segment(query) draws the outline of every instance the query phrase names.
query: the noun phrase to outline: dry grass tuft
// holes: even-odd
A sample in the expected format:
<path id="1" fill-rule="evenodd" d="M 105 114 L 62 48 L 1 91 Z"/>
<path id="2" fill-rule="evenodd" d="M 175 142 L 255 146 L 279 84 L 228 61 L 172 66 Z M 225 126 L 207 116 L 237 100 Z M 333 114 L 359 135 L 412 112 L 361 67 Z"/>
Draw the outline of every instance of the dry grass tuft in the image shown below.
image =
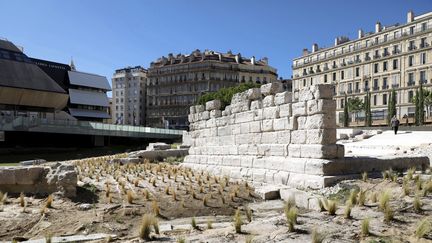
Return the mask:
<path id="1" fill-rule="evenodd" d="M 195 217 L 192 217 L 191 221 L 191 225 L 193 229 L 198 229 L 198 228 Z"/>
<path id="2" fill-rule="evenodd" d="M 235 212 L 233 220 L 235 231 L 237 233 L 241 233 L 241 227 L 243 223 L 242 218 L 241 220 L 240 209 L 237 209 Z"/>
<path id="3" fill-rule="evenodd" d="M 406 176 L 408 180 L 412 180 L 413 178 L 413 176 L 416 170 L 416 167 L 413 167 L 407 170 L 407 174 Z"/>
<path id="4" fill-rule="evenodd" d="M 414 210 L 416 213 L 420 213 L 422 210 L 422 203 L 419 196 L 417 195 L 416 195 L 413 201 L 413 206 Z"/>
<path id="5" fill-rule="evenodd" d="M 356 205 L 357 203 L 357 201 L 358 191 L 354 189 L 352 189 L 350 193 L 348 201 L 349 200 L 351 204 L 352 205 Z"/>
<path id="6" fill-rule="evenodd" d="M 362 237 L 366 237 L 369 236 L 370 232 L 369 225 L 370 227 L 370 219 L 368 218 L 366 218 L 362 220 L 361 225 L 361 235 Z"/>
<path id="7" fill-rule="evenodd" d="M 368 174 L 366 171 L 362 173 L 362 181 L 366 182 L 368 178 Z"/>
<path id="8" fill-rule="evenodd" d="M 52 208 L 53 198 L 54 197 L 50 194 L 47 198 L 46 200 L 45 207 L 48 208 Z"/>
<path id="9" fill-rule="evenodd" d="M 128 190 L 127 193 L 127 200 L 129 204 L 133 204 L 134 198 L 135 200 L 133 192 L 130 190 Z"/>
<path id="10" fill-rule="evenodd" d="M 347 199 L 345 208 L 344 212 L 344 216 L 346 219 L 350 219 L 351 217 L 351 211 L 353 206 L 350 200 L 348 200 Z"/>
<path id="11" fill-rule="evenodd" d="M 378 205 L 380 209 L 384 211 L 384 210 L 388 205 L 391 197 L 391 193 L 390 191 L 386 191 L 382 193 L 379 199 L 379 205 Z"/>
<path id="12" fill-rule="evenodd" d="M 315 228 L 314 230 L 313 228 L 312 235 L 312 243 L 322 243 L 326 237 L 326 235 L 321 233 Z"/>
<path id="13" fill-rule="evenodd" d="M 209 218 L 207 221 L 207 229 L 213 229 L 212 222 L 211 218 L 210 220 Z"/>
<path id="14" fill-rule="evenodd" d="M 431 230 L 431 224 L 428 219 L 426 219 L 426 218 L 419 222 L 415 230 L 414 234 L 418 239 L 422 238 L 428 234 Z"/>
<path id="15" fill-rule="evenodd" d="M 366 191 L 365 191 L 361 189 L 358 194 L 358 204 L 359 206 L 363 206 L 365 205 L 366 197 Z"/>
<path id="16" fill-rule="evenodd" d="M 153 215 L 149 214 L 145 214 L 142 219 L 139 233 L 139 237 L 142 239 L 147 240 L 151 240 L 150 234 L 151 232 L 152 225 L 156 232 L 156 228 L 158 229 L 159 227 L 156 219 Z M 157 225 L 156 227 L 154 226 Z"/>
<path id="17" fill-rule="evenodd" d="M 285 210 L 285 214 L 289 230 L 289 232 L 294 232 L 295 230 L 295 226 L 297 223 L 297 216 L 298 212 L 296 208 L 294 207 L 293 207 L 288 210 L 289 211 Z"/>
<path id="18" fill-rule="evenodd" d="M 20 194 L 20 200 L 19 198 L 20 205 L 21 207 L 25 207 L 26 205 L 24 194 L 22 191 Z"/>
<path id="19" fill-rule="evenodd" d="M 387 204 L 384 209 L 384 222 L 388 223 L 394 219 L 394 212 L 392 208 L 391 208 L 389 204 Z"/>
<path id="20" fill-rule="evenodd" d="M 248 205 L 247 204 L 244 208 L 245 212 L 248 222 L 252 222 L 252 211 Z"/>
<path id="21" fill-rule="evenodd" d="M 2 204 L 6 204 L 8 195 L 7 191 L 6 193 L 4 193 L 0 191 L 0 203 Z"/>
<path id="22" fill-rule="evenodd" d="M 156 200 L 153 200 L 152 203 L 152 210 L 154 214 L 154 215 L 159 216 L 160 214 L 160 209 L 158 204 Z"/>

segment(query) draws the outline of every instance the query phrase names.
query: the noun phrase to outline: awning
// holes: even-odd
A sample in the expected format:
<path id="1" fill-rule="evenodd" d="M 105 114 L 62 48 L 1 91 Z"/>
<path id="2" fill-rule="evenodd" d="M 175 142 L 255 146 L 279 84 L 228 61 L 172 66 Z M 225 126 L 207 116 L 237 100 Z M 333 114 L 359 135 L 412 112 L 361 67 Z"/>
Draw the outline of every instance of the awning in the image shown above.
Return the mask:
<path id="1" fill-rule="evenodd" d="M 107 96 L 106 93 L 94 91 L 81 90 L 73 89 L 69 89 L 70 103 L 72 104 L 91 105 L 96 106 L 109 107 L 109 101 Z"/>
<path id="2" fill-rule="evenodd" d="M 74 71 L 68 71 L 68 73 L 70 84 L 75 85 L 89 87 L 96 88 L 104 90 L 111 91 L 111 88 L 108 81 L 106 77 L 98 75 L 80 72 Z"/>
<path id="3" fill-rule="evenodd" d="M 99 118 L 108 119 L 112 117 L 105 111 L 91 110 L 79 109 L 73 108 L 69 108 L 69 111 L 72 116 L 77 117 L 84 117 Z"/>

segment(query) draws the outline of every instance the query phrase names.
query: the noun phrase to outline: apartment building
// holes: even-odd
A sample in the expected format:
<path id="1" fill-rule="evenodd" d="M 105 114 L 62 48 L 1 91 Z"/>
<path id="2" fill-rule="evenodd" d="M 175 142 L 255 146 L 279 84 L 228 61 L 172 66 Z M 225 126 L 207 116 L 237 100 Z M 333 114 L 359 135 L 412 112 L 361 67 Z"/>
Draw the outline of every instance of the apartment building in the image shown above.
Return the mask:
<path id="1" fill-rule="evenodd" d="M 147 70 L 140 66 L 133 67 L 128 67 L 116 70 L 112 78 L 112 90 L 113 88 L 112 97 L 112 121 L 114 124 L 118 124 L 138 126 L 144 126 L 145 124 L 146 86 Z"/>
<path id="2" fill-rule="evenodd" d="M 196 103 L 200 95 L 206 92 L 216 91 L 222 88 L 237 85 L 240 83 L 251 82 L 263 84 L 277 80 L 277 70 L 268 65 L 268 58 L 263 58 L 257 61 L 254 57 L 248 58 L 242 57 L 241 54 L 233 54 L 231 51 L 224 53 L 208 50 L 203 51 L 195 50 L 191 54 L 187 55 L 178 54 L 178 55 L 169 54 L 167 58 L 163 56 L 152 63 L 148 70 L 147 87 L 146 120 L 148 126 L 181 129 L 188 129 L 187 117 L 190 106 Z"/>
<path id="3" fill-rule="evenodd" d="M 373 32 L 366 33 L 362 30 L 358 30 L 358 38 L 354 40 L 344 37 L 335 38 L 334 46 L 326 48 L 319 48 L 317 44 L 313 45 L 311 51 L 304 49 L 303 56 L 293 59 L 293 92 L 297 91 L 303 87 L 319 83 L 336 83 L 336 88 L 334 97 L 337 102 L 337 121 L 341 122 L 343 116 L 344 98 L 345 92 L 349 98 L 356 97 L 365 98 L 367 92 L 371 92 L 371 100 L 372 118 L 375 124 L 384 124 L 387 113 L 387 106 L 390 92 L 395 89 L 397 96 L 397 115 L 400 119 L 405 116 L 414 117 L 415 109 L 412 99 L 421 81 L 426 89 L 432 88 L 432 12 L 416 16 L 411 10 L 407 15 L 407 22 L 403 24 L 397 24 L 389 26 L 384 26 L 377 22 Z M 364 118 L 364 114 L 359 114 L 360 118 Z"/>

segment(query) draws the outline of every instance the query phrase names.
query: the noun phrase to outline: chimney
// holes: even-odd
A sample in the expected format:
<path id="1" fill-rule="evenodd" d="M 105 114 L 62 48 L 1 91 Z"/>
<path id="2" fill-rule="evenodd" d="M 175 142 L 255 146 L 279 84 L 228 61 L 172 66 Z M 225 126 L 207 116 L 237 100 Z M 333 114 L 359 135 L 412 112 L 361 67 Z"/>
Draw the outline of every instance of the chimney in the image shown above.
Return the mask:
<path id="1" fill-rule="evenodd" d="M 375 25 L 375 33 L 381 32 L 382 28 L 380 21 L 379 23 L 378 21 Z"/>
<path id="2" fill-rule="evenodd" d="M 268 58 L 267 57 L 263 57 L 261 60 L 263 63 L 268 64 Z"/>
<path id="3" fill-rule="evenodd" d="M 255 65 L 255 56 L 252 56 L 251 60 L 251 64 L 254 65 Z"/>
<path id="4" fill-rule="evenodd" d="M 318 44 L 314 43 L 312 46 L 312 53 L 316 52 L 317 50 L 318 52 Z"/>
<path id="5" fill-rule="evenodd" d="M 304 48 L 302 52 L 303 57 L 304 56 L 309 54 L 309 52 L 307 48 Z"/>
<path id="6" fill-rule="evenodd" d="M 339 37 L 336 37 L 335 40 L 334 45 L 337 46 L 338 45 L 340 40 Z"/>
<path id="7" fill-rule="evenodd" d="M 414 13 L 411 9 L 407 14 L 407 23 L 409 23 L 413 21 L 414 21 Z"/>
<path id="8" fill-rule="evenodd" d="M 364 31 L 361 29 L 359 29 L 358 32 L 358 39 L 362 39 L 360 38 L 364 37 Z"/>

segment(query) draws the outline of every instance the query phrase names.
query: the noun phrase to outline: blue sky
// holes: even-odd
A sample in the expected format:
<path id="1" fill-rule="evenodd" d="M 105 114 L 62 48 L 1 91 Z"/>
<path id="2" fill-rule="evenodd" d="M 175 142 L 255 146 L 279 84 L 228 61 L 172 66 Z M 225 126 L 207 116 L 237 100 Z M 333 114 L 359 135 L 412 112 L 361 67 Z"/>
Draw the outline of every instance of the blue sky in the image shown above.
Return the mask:
<path id="1" fill-rule="evenodd" d="M 317 43 L 321 46 L 332 46 L 335 37 L 342 35 L 354 38 L 359 28 L 368 31 L 373 31 L 376 20 L 385 25 L 406 22 L 406 12 L 412 9 L 416 15 L 432 10 L 432 0 L 385 0 L 381 1 L 315 0 L 292 1 L 274 0 L 220 0 L 216 1 L 204 0 L 120 0 L 116 1 L 100 0 L 77 0 L 73 1 L 47 0 L 30 1 L 20 0 L 0 0 L 0 37 L 6 38 L 18 45 L 23 46 L 26 54 L 32 57 L 67 63 L 73 58 L 78 70 L 100 74 L 110 79 L 114 70 L 122 67 L 140 65 L 148 67 L 151 61 L 169 53 L 189 53 L 195 49 L 239 52 L 244 56 L 268 57 L 271 65 L 278 69 L 279 75 L 289 79 L 292 73 L 291 69 L 292 59 L 301 55 L 302 48 L 311 48 L 312 43 Z"/>

